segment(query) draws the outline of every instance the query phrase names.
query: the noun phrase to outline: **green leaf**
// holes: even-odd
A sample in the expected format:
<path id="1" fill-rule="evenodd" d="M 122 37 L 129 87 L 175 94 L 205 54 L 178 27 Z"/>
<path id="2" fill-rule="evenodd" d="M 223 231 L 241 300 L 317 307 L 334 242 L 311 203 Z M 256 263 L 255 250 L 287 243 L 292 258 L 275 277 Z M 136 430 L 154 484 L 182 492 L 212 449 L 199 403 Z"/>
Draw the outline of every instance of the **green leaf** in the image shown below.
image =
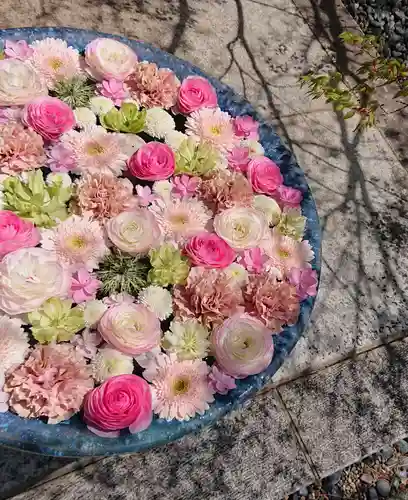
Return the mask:
<path id="1" fill-rule="evenodd" d="M 355 111 L 351 110 L 344 114 L 344 119 L 348 119 L 352 118 L 355 114 Z"/>

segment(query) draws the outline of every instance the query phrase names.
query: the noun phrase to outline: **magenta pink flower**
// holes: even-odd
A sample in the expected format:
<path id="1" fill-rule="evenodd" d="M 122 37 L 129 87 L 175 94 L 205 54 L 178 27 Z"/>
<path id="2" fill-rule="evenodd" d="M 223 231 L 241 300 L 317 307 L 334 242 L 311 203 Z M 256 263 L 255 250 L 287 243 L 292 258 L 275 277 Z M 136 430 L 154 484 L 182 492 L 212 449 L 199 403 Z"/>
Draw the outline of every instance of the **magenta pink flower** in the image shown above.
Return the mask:
<path id="1" fill-rule="evenodd" d="M 317 283 L 318 283 L 316 271 L 311 268 L 292 268 L 288 276 L 289 282 L 296 287 L 297 293 L 300 300 L 304 300 L 309 296 L 315 296 L 317 293 Z"/>
<path id="2" fill-rule="evenodd" d="M 199 76 L 190 76 L 184 79 L 180 87 L 178 96 L 177 107 L 178 111 L 184 114 L 188 114 L 201 108 L 206 107 L 212 108 L 217 107 L 217 95 L 215 90 L 208 80 Z"/>
<path id="3" fill-rule="evenodd" d="M 101 83 L 97 84 L 97 89 L 99 94 L 110 99 L 114 102 L 115 106 L 121 106 L 122 102 L 128 95 L 124 87 L 124 82 L 119 80 L 113 79 L 103 80 Z"/>
<path id="4" fill-rule="evenodd" d="M 56 141 L 61 135 L 74 127 L 76 122 L 74 114 L 71 108 L 65 103 L 59 99 L 53 97 L 45 96 L 34 99 L 25 106 L 23 119 L 26 124 L 41 135 L 45 140 Z"/>
<path id="5" fill-rule="evenodd" d="M 238 257 L 237 262 L 244 266 L 246 270 L 252 273 L 260 273 L 264 270 L 266 262 L 269 260 L 268 256 L 259 248 L 252 248 L 247 250 L 246 250 Z"/>
<path id="6" fill-rule="evenodd" d="M 249 163 L 247 171 L 247 176 L 251 184 L 254 191 L 270 195 L 275 193 L 277 189 L 283 182 L 283 178 L 279 168 L 272 160 L 264 156 L 254 157 Z"/>
<path id="7" fill-rule="evenodd" d="M 34 50 L 29 46 L 25 40 L 14 41 L 10 40 L 5 40 L 5 47 L 4 52 L 8 59 L 18 59 L 22 61 L 26 60 L 33 54 Z"/>
<path id="8" fill-rule="evenodd" d="M 47 164 L 51 171 L 56 172 L 66 172 L 74 170 L 76 167 L 76 161 L 74 153 L 71 149 L 62 143 L 58 143 L 49 150 L 47 152 L 48 159 Z"/>
<path id="9" fill-rule="evenodd" d="M 157 199 L 156 195 L 152 194 L 151 188 L 148 186 L 144 186 L 138 185 L 136 186 L 137 200 L 138 202 L 141 207 L 146 207 L 152 203 L 153 201 Z"/>
<path id="10" fill-rule="evenodd" d="M 281 207 L 285 207 L 298 208 L 303 198 L 303 195 L 301 191 L 295 188 L 290 187 L 282 185 L 277 187 L 276 194 L 276 198 Z"/>
<path id="11" fill-rule="evenodd" d="M 139 179 L 153 181 L 168 179 L 174 172 L 175 168 L 175 156 L 173 151 L 168 145 L 158 142 L 153 141 L 144 145 L 135 153 L 132 156 L 128 161 L 128 166 L 130 173 Z"/>
<path id="12" fill-rule="evenodd" d="M 258 141 L 259 137 L 258 130 L 260 124 L 249 115 L 243 115 L 245 116 L 240 116 L 233 119 L 233 124 L 235 135 L 240 138 L 244 138 L 253 140 Z"/>
<path id="13" fill-rule="evenodd" d="M 202 233 L 191 238 L 185 247 L 184 251 L 194 265 L 209 268 L 224 268 L 229 266 L 235 259 L 235 253 L 231 247 L 222 239 L 214 233 Z"/>
<path id="14" fill-rule="evenodd" d="M 229 375 L 225 374 L 215 363 L 211 368 L 208 378 L 209 378 L 209 384 L 212 390 L 217 393 L 225 395 L 231 390 L 236 388 L 235 379 Z"/>
<path id="15" fill-rule="evenodd" d="M 231 169 L 235 171 L 239 171 L 245 173 L 247 169 L 250 159 L 250 149 L 246 147 L 241 147 L 237 146 L 232 149 L 229 153 L 227 157 L 228 165 Z"/>
<path id="16" fill-rule="evenodd" d="M 39 232 L 35 227 L 33 223 L 22 219 L 12 212 L 4 210 L 6 211 L 0 211 L 0 260 L 5 255 L 18 249 L 26 247 L 34 247 L 40 242 L 40 236 Z"/>
<path id="17" fill-rule="evenodd" d="M 81 268 L 73 274 L 71 284 L 70 295 L 75 303 L 80 303 L 96 299 L 96 293 L 102 283 L 98 280 L 90 273 L 85 268 Z"/>
<path id="18" fill-rule="evenodd" d="M 109 378 L 104 383 L 87 394 L 84 401 L 84 420 L 87 425 L 89 430 L 102 437 L 118 437 L 121 429 L 129 428 L 130 433 L 135 433 L 140 432 L 148 428 L 152 420 L 152 398 L 149 385 L 143 378 L 131 374 L 129 375 L 120 375 Z"/>
<path id="19" fill-rule="evenodd" d="M 195 194 L 202 180 L 198 177 L 191 177 L 187 175 L 181 175 L 173 177 L 172 186 L 172 193 L 174 197 L 181 198 L 190 197 Z"/>

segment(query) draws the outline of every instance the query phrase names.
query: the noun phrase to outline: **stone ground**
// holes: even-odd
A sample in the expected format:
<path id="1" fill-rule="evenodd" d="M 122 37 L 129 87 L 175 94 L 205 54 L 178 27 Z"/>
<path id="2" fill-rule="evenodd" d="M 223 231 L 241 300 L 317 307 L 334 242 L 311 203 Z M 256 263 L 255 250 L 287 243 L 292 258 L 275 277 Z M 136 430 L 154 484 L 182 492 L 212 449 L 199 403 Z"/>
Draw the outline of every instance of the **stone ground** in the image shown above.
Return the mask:
<path id="1" fill-rule="evenodd" d="M 27 26 L 69 26 L 92 29 L 143 39 L 192 62 L 246 96 L 274 124 L 306 172 L 317 203 L 323 229 L 322 283 L 311 326 L 268 388 L 256 397 L 248 406 L 227 416 L 214 426 L 170 445 L 135 455 L 77 461 L 48 458 L 3 449 L 0 458 L 0 499 L 30 500 L 35 499 L 148 499 L 277 500 L 305 485 L 330 474 L 408 435 L 408 342 L 405 338 L 408 324 L 408 221 L 407 128 L 400 115 L 382 118 L 380 127 L 359 135 L 322 101 L 311 102 L 297 82 L 299 75 L 313 67 L 326 67 L 334 63 L 352 76 L 354 55 L 346 52 L 336 39 L 345 26 L 354 25 L 336 0 L 280 0 L 36 0 L 0 2 L 0 28 Z"/>

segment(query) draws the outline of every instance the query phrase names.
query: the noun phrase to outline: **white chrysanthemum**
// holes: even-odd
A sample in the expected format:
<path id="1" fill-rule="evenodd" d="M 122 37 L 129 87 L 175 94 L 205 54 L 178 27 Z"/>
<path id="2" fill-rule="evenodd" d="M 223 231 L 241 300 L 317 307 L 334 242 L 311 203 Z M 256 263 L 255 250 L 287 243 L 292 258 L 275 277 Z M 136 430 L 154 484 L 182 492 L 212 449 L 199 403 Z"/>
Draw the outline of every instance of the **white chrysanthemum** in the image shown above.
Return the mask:
<path id="1" fill-rule="evenodd" d="M 138 297 L 139 301 L 144 305 L 152 312 L 161 320 L 167 319 L 171 315 L 173 311 L 172 302 L 172 297 L 170 292 L 166 289 L 155 285 L 151 285 L 141 291 Z"/>
<path id="2" fill-rule="evenodd" d="M 246 269 L 241 265 L 237 263 L 233 263 L 223 270 L 226 275 L 232 280 L 232 282 L 237 284 L 241 287 L 243 287 L 248 281 L 248 273 Z"/>
<path id="3" fill-rule="evenodd" d="M 268 222 L 268 224 L 274 226 L 279 223 L 281 216 L 282 211 L 277 202 L 273 199 L 267 196 L 263 195 L 256 195 L 253 200 L 254 202 L 254 207 L 258 210 L 263 213 L 265 217 Z"/>
<path id="4" fill-rule="evenodd" d="M 115 135 L 118 139 L 120 143 L 121 152 L 128 157 L 130 157 L 142 146 L 146 143 L 142 138 L 135 134 L 125 133 L 116 133 Z"/>
<path id="5" fill-rule="evenodd" d="M 145 123 L 144 132 L 155 138 L 161 139 L 165 137 L 170 131 L 174 130 L 175 124 L 173 117 L 167 112 L 163 109 L 158 107 L 154 107 L 147 110 L 146 115 L 146 119 Z"/>
<path id="6" fill-rule="evenodd" d="M 90 99 L 90 108 L 95 114 L 99 116 L 99 115 L 108 113 L 114 106 L 114 104 L 112 100 L 106 97 L 102 96 L 97 96 Z"/>
<path id="7" fill-rule="evenodd" d="M 46 184 L 49 185 L 53 185 L 51 184 L 62 182 L 62 187 L 66 188 L 72 185 L 72 180 L 69 174 L 64 172 L 51 172 L 47 175 L 46 180 Z"/>
<path id="8" fill-rule="evenodd" d="M 95 125 L 97 120 L 95 113 L 90 109 L 87 107 L 79 107 L 74 110 L 74 114 L 77 126 L 82 129 L 83 129 L 89 126 Z"/>
<path id="9" fill-rule="evenodd" d="M 134 369 L 133 362 L 133 358 L 122 353 L 110 347 L 104 347 L 100 349 L 91 363 L 91 367 L 94 379 L 99 383 L 103 382 L 108 378 L 119 375 L 132 374 Z"/>
<path id="10" fill-rule="evenodd" d="M 177 151 L 184 140 L 188 139 L 187 135 L 177 130 L 169 130 L 165 135 L 164 139 L 166 144 L 171 147 L 174 151 Z"/>
<path id="11" fill-rule="evenodd" d="M 8 370 L 22 363 L 29 349 L 28 336 L 22 327 L 22 320 L 15 318 L 11 318 L 5 315 L 0 315 L 0 373 L 4 373 Z"/>
<path id="12" fill-rule="evenodd" d="M 162 181 L 158 181 L 154 182 L 152 190 L 154 194 L 160 196 L 166 201 L 171 199 L 171 194 L 173 187 L 172 183 L 166 180 L 160 180 Z"/>
<path id="13" fill-rule="evenodd" d="M 240 142 L 240 146 L 249 148 L 249 154 L 251 157 L 256 156 L 260 156 L 264 155 L 264 149 L 261 143 L 252 139 L 244 139 Z"/>
<path id="14" fill-rule="evenodd" d="M 102 300 L 92 300 L 79 305 L 83 310 L 83 314 L 85 325 L 90 328 L 95 326 L 99 321 L 102 317 L 105 312 L 107 311 L 108 307 Z"/>
<path id="15" fill-rule="evenodd" d="M 175 320 L 170 324 L 169 331 L 166 332 L 163 338 L 162 346 L 167 352 L 176 354 L 179 360 L 203 359 L 207 356 L 210 348 L 209 333 L 208 329 L 196 320 L 192 319 L 183 322 Z"/>

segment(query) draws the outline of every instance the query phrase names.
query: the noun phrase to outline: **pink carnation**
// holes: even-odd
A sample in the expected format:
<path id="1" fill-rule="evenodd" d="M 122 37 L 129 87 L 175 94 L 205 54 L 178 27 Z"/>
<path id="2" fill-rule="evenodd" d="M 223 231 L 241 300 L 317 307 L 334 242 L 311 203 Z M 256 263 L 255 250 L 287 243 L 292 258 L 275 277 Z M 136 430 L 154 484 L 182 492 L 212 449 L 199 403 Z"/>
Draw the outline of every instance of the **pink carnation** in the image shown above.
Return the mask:
<path id="1" fill-rule="evenodd" d="M 128 95 L 124 87 L 123 81 L 112 79 L 107 80 L 103 80 L 101 83 L 97 84 L 97 89 L 99 94 L 110 99 L 114 102 L 115 106 L 121 106 L 122 102 Z"/>
<path id="2" fill-rule="evenodd" d="M 276 198 L 281 207 L 285 207 L 298 208 L 303 198 L 303 195 L 301 191 L 295 188 L 289 187 L 282 184 L 277 188 L 276 193 Z"/>
<path id="3" fill-rule="evenodd" d="M 209 375 L 209 384 L 213 391 L 217 393 L 225 395 L 231 390 L 236 388 L 235 379 L 229 375 L 228 375 L 218 368 L 215 363 L 211 368 Z"/>
<path id="4" fill-rule="evenodd" d="M 5 40 L 5 47 L 4 52 L 7 58 L 12 59 L 18 59 L 22 61 L 26 60 L 26 59 L 30 58 L 34 51 L 27 43 L 25 40 L 14 41 L 10 40 Z"/>
<path id="5" fill-rule="evenodd" d="M 300 300 L 304 300 L 309 296 L 315 297 L 317 293 L 317 283 L 318 285 L 317 275 L 316 271 L 311 268 L 292 268 L 289 274 L 288 279 L 290 283 L 296 287 L 297 293 Z"/>
<path id="6" fill-rule="evenodd" d="M 258 130 L 260 124 L 249 115 L 243 115 L 245 116 L 240 116 L 233 119 L 233 123 L 235 135 L 240 138 L 250 139 L 253 140 L 258 141 L 259 137 Z"/>
<path id="7" fill-rule="evenodd" d="M 272 160 L 264 156 L 259 156 L 252 159 L 249 163 L 247 171 L 247 176 L 251 184 L 254 191 L 270 195 L 274 194 L 277 189 L 283 182 L 283 178 L 279 168 Z"/>
<path id="8" fill-rule="evenodd" d="M 178 96 L 177 107 L 178 111 L 184 114 L 188 114 L 201 108 L 206 107 L 212 108 L 217 107 L 217 95 L 213 87 L 206 78 L 198 76 L 190 76 L 184 79 L 180 87 Z"/>
<path id="9" fill-rule="evenodd" d="M 132 155 L 128 162 L 128 167 L 131 174 L 140 179 L 150 181 L 163 180 L 168 178 L 174 173 L 175 167 L 175 156 L 173 151 L 168 145 L 158 142 L 152 141 L 140 147 L 138 151 Z"/>
<path id="10" fill-rule="evenodd" d="M 40 236 L 39 231 L 35 228 L 34 224 L 19 217 L 11 211 L 0 211 L 0 260 L 7 254 L 20 248 L 29 247 L 35 247 L 40 241 Z"/>
<path id="11" fill-rule="evenodd" d="M 76 161 L 74 153 L 71 149 L 62 143 L 58 143 L 49 150 L 47 152 L 48 159 L 47 164 L 51 171 L 56 172 L 63 172 L 73 171 L 76 167 Z"/>
<path id="12" fill-rule="evenodd" d="M 235 253 L 229 245 L 217 235 L 214 233 L 202 233 L 191 238 L 185 247 L 184 251 L 194 265 L 210 268 L 224 268 L 229 266 L 235 259 Z"/>
<path id="13" fill-rule="evenodd" d="M 191 197 L 196 193 L 197 189 L 201 182 L 201 179 L 198 177 L 191 177 L 187 175 L 180 175 L 174 177 L 172 183 L 172 192 L 173 196 L 180 198 Z"/>
<path id="14" fill-rule="evenodd" d="M 74 127 L 76 122 L 74 114 L 71 108 L 65 103 L 59 99 L 53 97 L 45 96 L 34 99 L 25 106 L 23 119 L 26 124 L 38 133 L 45 139 L 51 141 L 57 140 L 61 135 Z"/>
<path id="15" fill-rule="evenodd" d="M 246 173 L 247 169 L 250 159 L 250 148 L 237 146 L 232 149 L 229 153 L 227 157 L 228 165 L 232 170 L 241 172 Z"/>
<path id="16" fill-rule="evenodd" d="M 246 270 L 252 273 L 261 273 L 265 269 L 265 265 L 268 260 L 268 256 L 259 248 L 252 248 L 247 250 L 246 250 L 238 257 L 237 262 L 244 266 Z"/>
<path id="17" fill-rule="evenodd" d="M 73 274 L 72 279 L 70 292 L 70 296 L 76 303 L 80 303 L 95 299 L 97 291 L 102 284 L 101 281 L 97 280 L 87 269 L 81 268 Z"/>

